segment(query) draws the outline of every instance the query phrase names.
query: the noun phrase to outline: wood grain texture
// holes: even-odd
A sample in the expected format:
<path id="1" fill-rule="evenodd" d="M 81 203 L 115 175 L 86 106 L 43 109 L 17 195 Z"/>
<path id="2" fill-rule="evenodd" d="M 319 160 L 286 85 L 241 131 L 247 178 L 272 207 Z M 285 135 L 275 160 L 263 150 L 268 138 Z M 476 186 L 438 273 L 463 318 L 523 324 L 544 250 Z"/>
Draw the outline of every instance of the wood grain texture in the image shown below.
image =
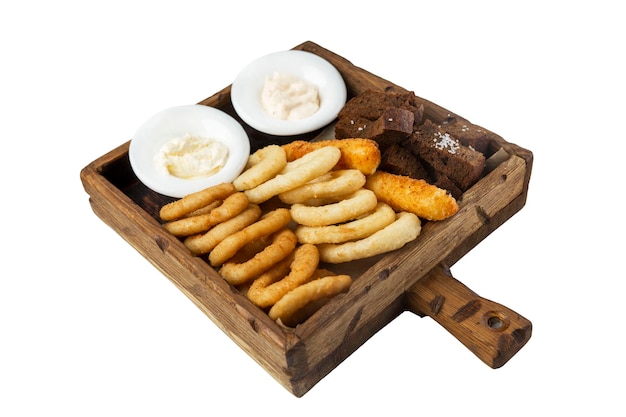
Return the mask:
<path id="1" fill-rule="evenodd" d="M 202 258 L 194 257 L 181 241 L 165 231 L 158 218 L 159 207 L 172 200 L 155 193 L 139 182 L 130 168 L 127 142 L 89 164 L 81 172 L 81 180 L 94 212 L 167 277 L 240 347 L 253 358 L 286 389 L 297 397 L 303 395 L 379 330 L 404 311 L 422 311 L 414 296 L 421 279 L 441 264 L 452 265 L 466 253 L 525 205 L 533 154 L 489 132 L 490 145 L 494 150 L 503 149 L 508 157 L 462 196 L 459 213 L 445 221 L 425 223 L 419 239 L 392 253 L 345 265 L 354 281 L 349 291 L 333 299 L 303 324 L 294 329 L 281 327 L 224 280 Z M 341 73 L 347 85 L 349 98 L 368 89 L 400 91 L 405 89 L 353 65 L 345 59 L 310 41 L 294 47 L 317 54 L 331 62 Z M 199 103 L 223 110 L 241 122 L 250 138 L 252 150 L 274 143 L 298 139 L 310 139 L 329 133 L 322 130 L 286 139 L 262 134 L 245 125 L 237 116 L 230 101 L 230 85 Z M 451 115 L 463 118 L 422 98 L 426 116 L 438 122 Z M 433 289 L 445 295 L 446 287 Z M 478 357 L 489 347 L 479 347 Z M 473 312 L 470 304 L 464 314 Z M 443 303 L 441 309 L 448 308 L 449 304 Z"/>
<path id="2" fill-rule="evenodd" d="M 407 292 L 407 304 L 410 310 L 420 315 L 427 315 L 439 323 L 485 363 L 494 369 L 502 366 L 516 354 L 530 339 L 532 331 L 532 322 L 507 307 L 481 297 L 453 277 L 447 268 L 439 266 L 432 270 L 415 286 Z"/>

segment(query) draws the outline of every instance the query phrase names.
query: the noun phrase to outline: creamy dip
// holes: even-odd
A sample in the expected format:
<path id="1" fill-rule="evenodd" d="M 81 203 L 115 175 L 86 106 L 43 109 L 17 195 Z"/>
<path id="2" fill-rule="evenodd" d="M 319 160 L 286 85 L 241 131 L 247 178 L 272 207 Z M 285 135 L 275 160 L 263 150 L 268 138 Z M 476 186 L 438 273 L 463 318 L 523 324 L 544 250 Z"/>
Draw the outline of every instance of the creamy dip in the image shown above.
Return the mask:
<path id="1" fill-rule="evenodd" d="M 293 76 L 277 72 L 266 78 L 261 95 L 261 102 L 263 107 L 266 112 L 277 119 L 288 120 L 299 120 L 310 116 L 319 110 L 320 104 L 319 92 L 317 86 Z"/>
<path id="2" fill-rule="evenodd" d="M 217 140 L 199 137 L 187 133 L 186 135 L 174 138 L 166 142 L 161 148 L 155 157 L 154 162 L 158 169 L 167 174 L 183 179 L 192 179 L 206 177 L 216 174 L 225 165 L 228 158 L 229 151 L 227 146 Z"/>

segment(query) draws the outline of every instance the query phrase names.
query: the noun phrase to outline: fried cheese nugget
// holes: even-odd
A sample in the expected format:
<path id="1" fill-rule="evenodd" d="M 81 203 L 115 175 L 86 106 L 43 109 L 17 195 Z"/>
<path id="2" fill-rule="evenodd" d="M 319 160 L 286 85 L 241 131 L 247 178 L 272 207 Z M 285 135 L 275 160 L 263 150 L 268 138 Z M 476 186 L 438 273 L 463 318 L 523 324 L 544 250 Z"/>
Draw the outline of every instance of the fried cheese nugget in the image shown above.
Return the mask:
<path id="1" fill-rule="evenodd" d="M 359 138 L 349 138 L 345 139 L 331 139 L 311 142 L 307 141 L 299 140 L 283 145 L 282 146 L 286 153 L 288 162 L 294 160 L 316 149 L 327 146 L 331 146 L 338 147 L 341 151 L 341 156 L 337 164 L 336 169 L 359 169 L 364 175 L 369 175 L 375 172 L 379 165 L 381 160 L 381 154 L 377 143 L 371 139 Z"/>
<path id="2" fill-rule="evenodd" d="M 376 195 L 379 201 L 389 204 L 395 211 L 405 211 L 413 213 L 419 217 L 428 220 L 443 220 L 457 213 L 459 208 L 455 199 L 447 191 L 430 184 L 423 180 L 392 174 L 383 171 L 379 171 L 368 177 L 364 188 L 372 190 Z"/>

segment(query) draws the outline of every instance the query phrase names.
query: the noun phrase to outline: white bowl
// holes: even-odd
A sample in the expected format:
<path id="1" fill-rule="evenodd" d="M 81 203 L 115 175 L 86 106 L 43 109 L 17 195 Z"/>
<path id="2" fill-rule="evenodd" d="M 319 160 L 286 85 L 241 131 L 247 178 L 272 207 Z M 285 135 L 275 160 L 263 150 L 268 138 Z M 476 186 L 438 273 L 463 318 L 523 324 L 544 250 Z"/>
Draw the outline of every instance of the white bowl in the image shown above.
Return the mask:
<path id="1" fill-rule="evenodd" d="M 283 136 L 295 135 L 307 133 L 323 127 L 332 122 L 345 104 L 347 95 L 345 82 L 336 68 L 326 60 L 312 53 L 296 50 L 288 50 L 274 53 L 264 56 L 247 65 L 237 76 L 231 86 L 231 99 L 234 109 L 244 122 L 258 131 L 272 135 Z M 305 81 L 317 86 L 320 98 L 320 109 L 310 116 L 299 120 L 286 120 L 275 118 L 266 112 L 261 103 L 261 94 L 266 78 L 276 72 L 289 75 Z"/>
<path id="2" fill-rule="evenodd" d="M 223 182 L 231 182 L 241 173 L 245 166 L 249 157 L 250 147 L 249 139 L 241 124 L 228 114 L 218 109 L 202 105 L 184 105 L 166 109 L 150 117 L 137 131 L 130 143 L 129 156 L 131 166 L 140 181 L 149 188 L 158 193 L 171 197 L 180 198 L 186 195 Z M 179 178 L 164 172 L 155 165 L 154 158 L 165 143 L 174 138 L 188 135 L 212 139 L 223 143 L 228 147 L 229 153 L 225 166 L 212 176 L 202 178 L 186 179 Z"/>

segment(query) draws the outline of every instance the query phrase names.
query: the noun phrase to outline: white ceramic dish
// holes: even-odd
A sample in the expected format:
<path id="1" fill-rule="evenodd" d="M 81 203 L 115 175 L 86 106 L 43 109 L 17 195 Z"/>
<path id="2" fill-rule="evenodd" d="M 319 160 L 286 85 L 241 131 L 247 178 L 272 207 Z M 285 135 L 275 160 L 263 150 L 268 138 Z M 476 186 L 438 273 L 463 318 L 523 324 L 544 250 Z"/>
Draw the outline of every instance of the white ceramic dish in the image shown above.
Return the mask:
<path id="1" fill-rule="evenodd" d="M 296 50 L 287 50 L 266 55 L 248 64 L 237 76 L 231 86 L 231 99 L 234 109 L 244 122 L 258 131 L 272 135 L 283 136 L 295 135 L 307 133 L 321 128 L 333 121 L 346 102 L 347 93 L 345 83 L 341 75 L 335 67 L 327 61 L 312 53 Z M 284 120 L 273 117 L 264 110 L 261 101 L 261 94 L 266 78 L 276 72 L 286 74 L 308 82 L 317 86 L 320 98 L 320 107 L 318 111 L 310 116 L 300 120 Z"/>
<path id="2" fill-rule="evenodd" d="M 247 162 L 250 152 L 250 145 L 248 136 L 242 126 L 231 116 L 218 109 L 202 105 L 184 105 L 166 109 L 150 117 L 137 131 L 130 143 L 129 156 L 131 166 L 140 181 L 154 191 L 167 196 L 178 198 L 222 182 L 231 182 L 241 173 Z M 212 176 L 196 179 L 183 179 L 164 173 L 155 166 L 154 158 L 164 144 L 171 139 L 182 136 L 188 134 L 213 139 L 223 143 L 229 148 L 229 154 L 225 166 Z"/>

